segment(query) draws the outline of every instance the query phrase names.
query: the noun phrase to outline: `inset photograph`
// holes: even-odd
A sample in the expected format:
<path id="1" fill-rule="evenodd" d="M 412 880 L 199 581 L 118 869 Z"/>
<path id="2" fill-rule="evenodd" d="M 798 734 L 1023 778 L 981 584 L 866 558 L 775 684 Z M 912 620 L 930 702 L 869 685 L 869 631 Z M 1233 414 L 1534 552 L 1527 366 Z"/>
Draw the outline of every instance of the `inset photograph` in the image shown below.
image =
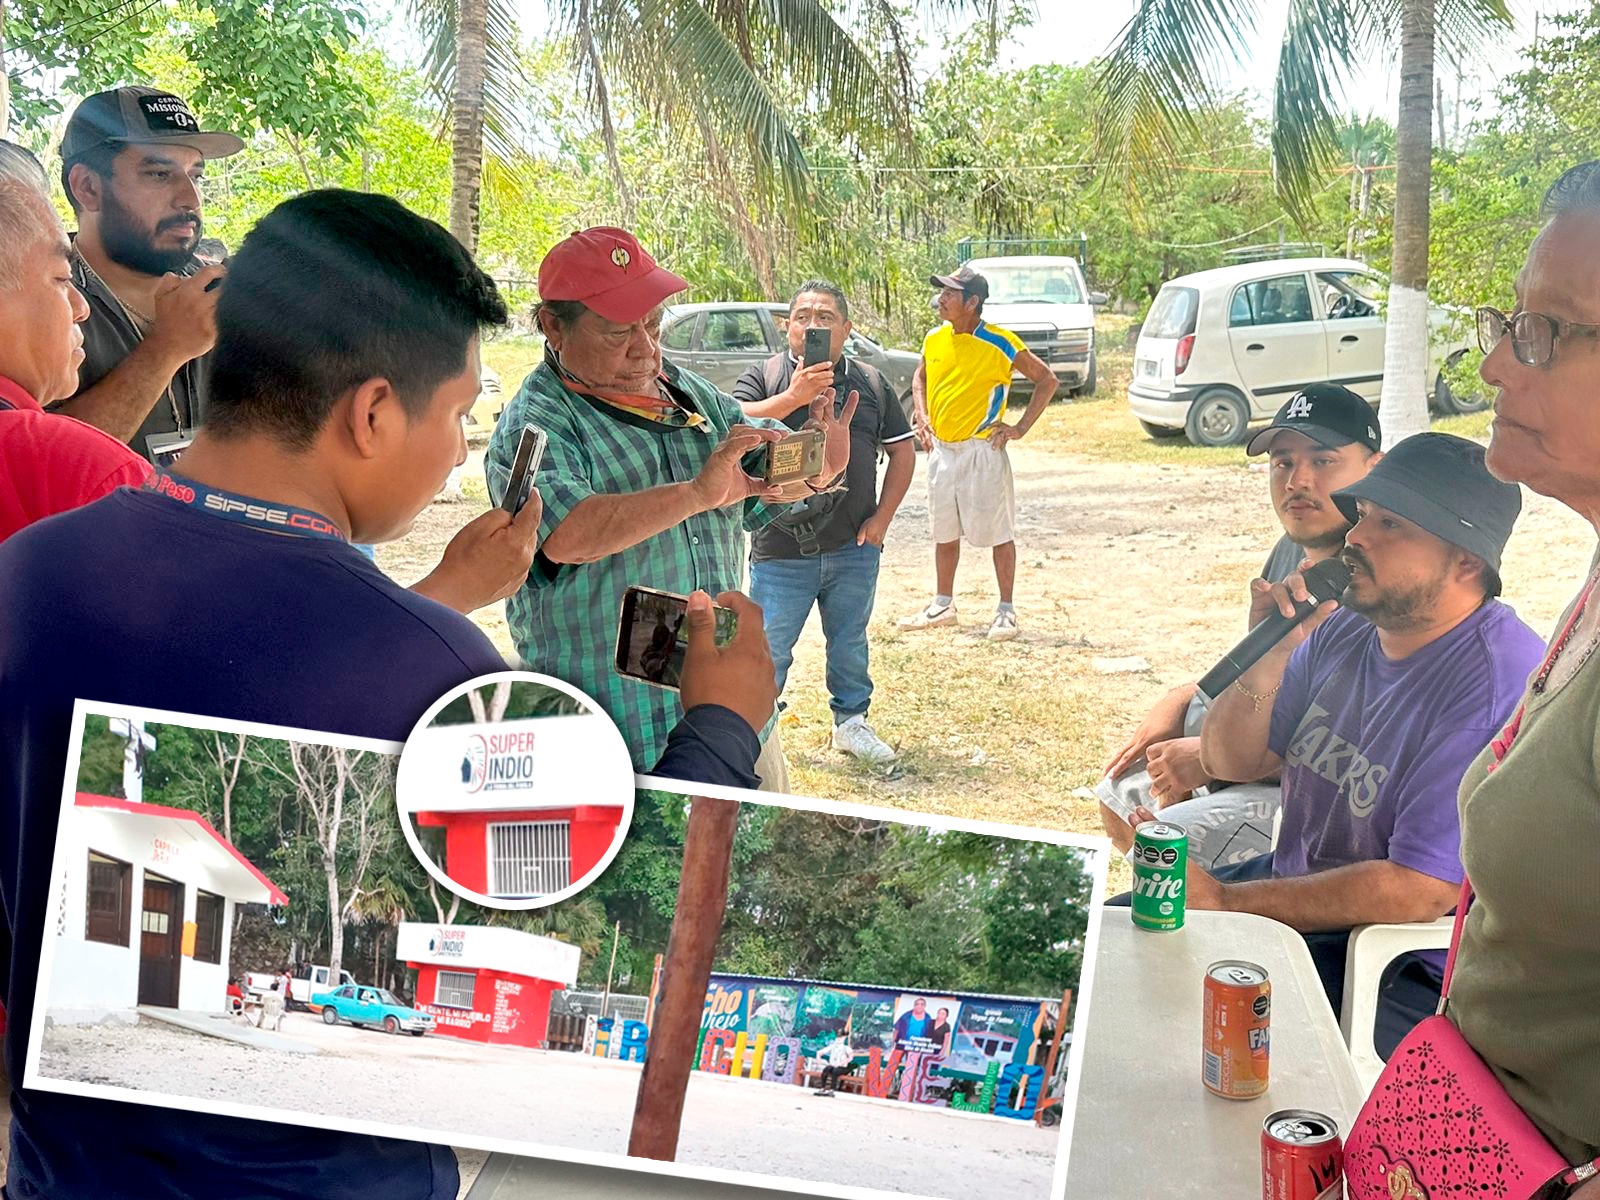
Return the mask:
<path id="1" fill-rule="evenodd" d="M 971 1200 L 1052 1200 L 1063 1187 L 1106 862 L 1105 846 L 1071 835 L 756 793 L 705 799 L 667 788 L 639 791 L 620 855 L 583 893 L 532 911 L 480 907 L 448 891 L 409 854 L 393 794 L 397 746 L 321 733 L 79 703 L 76 760 L 69 764 L 25 1086 L 42 1090 L 490 1150 L 486 1180 L 509 1174 L 516 1155 L 837 1197 L 913 1196 Z"/>
<path id="2" fill-rule="evenodd" d="M 509 908 L 536 908 L 572 896 L 605 870 L 622 844 L 632 813 L 635 779 L 623 739 L 610 718 L 590 699 L 560 680 L 528 672 L 508 672 L 479 678 L 443 696 L 422 717 L 401 753 L 396 792 L 404 836 L 427 870 L 445 886 L 476 903 Z"/>

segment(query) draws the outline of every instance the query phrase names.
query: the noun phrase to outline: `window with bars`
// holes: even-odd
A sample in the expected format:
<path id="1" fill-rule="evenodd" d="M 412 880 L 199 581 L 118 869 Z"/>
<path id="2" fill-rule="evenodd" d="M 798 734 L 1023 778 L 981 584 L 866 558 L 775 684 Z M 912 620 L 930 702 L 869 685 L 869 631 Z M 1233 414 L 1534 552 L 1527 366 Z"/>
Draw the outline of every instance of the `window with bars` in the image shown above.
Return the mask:
<path id="1" fill-rule="evenodd" d="M 570 884 L 570 823 L 565 821 L 491 823 L 489 827 L 489 895 L 506 898 L 534 897 L 553 894 Z"/>
<path id="2" fill-rule="evenodd" d="M 194 958 L 198 961 L 216 964 L 221 964 L 225 905 L 225 898 L 201 890 L 197 892 L 195 917 L 196 935 Z"/>
<path id="3" fill-rule="evenodd" d="M 449 972 L 440 970 L 436 977 L 436 990 L 434 1002 L 437 1006 L 469 1010 L 473 1008 L 475 977 L 474 973 Z"/>
<path id="4" fill-rule="evenodd" d="M 88 867 L 86 939 L 125 947 L 129 945 L 132 871 L 130 864 L 90 850 Z"/>

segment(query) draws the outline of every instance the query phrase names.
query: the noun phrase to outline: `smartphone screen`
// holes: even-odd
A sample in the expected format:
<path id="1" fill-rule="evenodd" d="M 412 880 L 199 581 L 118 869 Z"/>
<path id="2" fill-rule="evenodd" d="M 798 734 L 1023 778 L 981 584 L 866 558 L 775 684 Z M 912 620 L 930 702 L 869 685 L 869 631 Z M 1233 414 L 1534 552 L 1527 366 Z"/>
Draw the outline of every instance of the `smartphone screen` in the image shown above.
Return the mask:
<path id="1" fill-rule="evenodd" d="M 624 593 L 615 656 L 615 666 L 618 673 L 651 685 L 673 690 L 679 689 L 688 646 L 687 598 L 682 595 L 631 585 Z M 733 637 L 736 626 L 736 615 L 726 607 L 714 606 L 717 645 L 724 644 Z"/>
<path id="2" fill-rule="evenodd" d="M 532 425 L 524 427 L 515 452 L 506 491 L 502 499 L 501 507 L 513 516 L 520 512 L 531 495 L 533 480 L 548 440 L 542 430 Z"/>
<path id="3" fill-rule="evenodd" d="M 831 331 L 820 327 L 812 327 L 805 331 L 802 367 L 808 367 L 831 359 Z"/>

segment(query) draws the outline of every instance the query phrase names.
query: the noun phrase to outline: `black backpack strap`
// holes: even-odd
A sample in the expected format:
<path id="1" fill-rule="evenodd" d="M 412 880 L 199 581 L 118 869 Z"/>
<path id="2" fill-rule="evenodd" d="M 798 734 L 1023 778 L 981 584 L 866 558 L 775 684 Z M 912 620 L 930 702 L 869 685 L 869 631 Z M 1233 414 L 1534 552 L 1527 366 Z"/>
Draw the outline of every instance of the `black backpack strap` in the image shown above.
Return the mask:
<path id="1" fill-rule="evenodd" d="M 788 356 L 783 351 L 768 358 L 763 365 L 763 380 L 765 385 L 767 398 L 774 396 L 786 388 L 785 376 Z"/>

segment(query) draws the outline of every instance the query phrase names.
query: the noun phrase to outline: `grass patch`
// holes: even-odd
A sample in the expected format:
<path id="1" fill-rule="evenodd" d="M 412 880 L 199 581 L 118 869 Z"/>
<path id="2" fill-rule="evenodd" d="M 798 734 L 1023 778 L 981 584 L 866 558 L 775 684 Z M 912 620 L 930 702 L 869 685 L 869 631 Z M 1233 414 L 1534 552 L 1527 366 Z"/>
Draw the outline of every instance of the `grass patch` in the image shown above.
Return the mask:
<path id="1" fill-rule="evenodd" d="M 1447 417 L 1436 417 L 1431 425 L 1433 430 L 1452 434 L 1482 442 L 1487 442 L 1489 435 L 1489 426 L 1493 417 L 1492 410 L 1483 412 Z"/>
<path id="2" fill-rule="evenodd" d="M 544 342 L 541 336 L 517 334 L 498 337 L 484 342 L 481 346 L 480 352 L 483 362 L 499 376 L 503 393 L 508 398 L 515 394 L 526 377 L 543 358 Z"/>

